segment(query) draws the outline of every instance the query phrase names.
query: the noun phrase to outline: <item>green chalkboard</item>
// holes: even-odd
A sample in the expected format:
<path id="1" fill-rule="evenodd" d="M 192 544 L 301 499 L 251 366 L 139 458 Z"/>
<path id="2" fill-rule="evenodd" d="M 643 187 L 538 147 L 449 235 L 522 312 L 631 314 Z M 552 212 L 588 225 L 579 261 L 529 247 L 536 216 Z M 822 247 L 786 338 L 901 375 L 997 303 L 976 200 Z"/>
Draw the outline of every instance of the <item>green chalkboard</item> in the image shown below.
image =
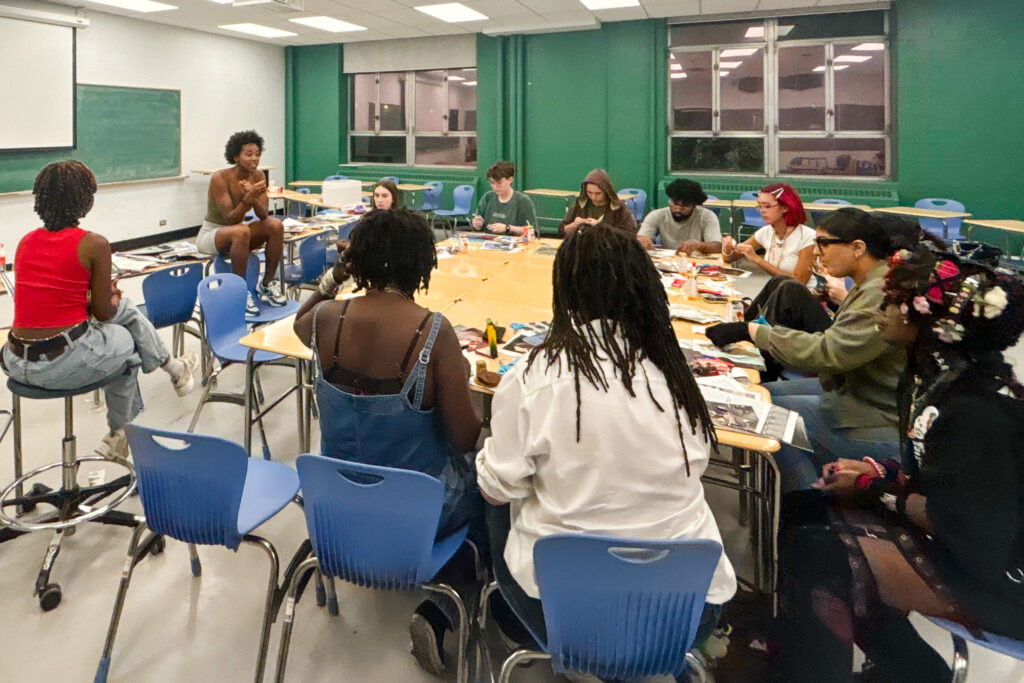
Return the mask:
<path id="1" fill-rule="evenodd" d="M 0 152 L 0 193 L 31 190 L 36 175 L 41 168 L 52 161 L 72 158 L 82 161 L 92 169 L 99 183 L 179 176 L 181 167 L 181 118 L 180 91 L 79 84 L 76 89 L 77 109 L 77 145 L 75 149 L 50 152 Z"/>

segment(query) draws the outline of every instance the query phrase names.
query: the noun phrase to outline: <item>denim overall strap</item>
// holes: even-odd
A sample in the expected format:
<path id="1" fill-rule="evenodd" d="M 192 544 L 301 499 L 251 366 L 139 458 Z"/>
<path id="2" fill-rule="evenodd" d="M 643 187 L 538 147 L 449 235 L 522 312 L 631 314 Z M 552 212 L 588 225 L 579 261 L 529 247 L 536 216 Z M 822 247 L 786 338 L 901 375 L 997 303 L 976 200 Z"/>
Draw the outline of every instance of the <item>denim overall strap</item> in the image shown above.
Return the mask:
<path id="1" fill-rule="evenodd" d="M 317 319 L 320 308 L 325 304 L 329 303 L 329 300 L 325 300 L 316 305 L 313 309 L 311 340 L 311 346 L 314 374 L 313 378 L 314 384 L 322 379 L 322 369 L 318 352 L 317 333 Z"/>
<path id="2" fill-rule="evenodd" d="M 434 313 L 433 320 L 429 334 L 417 361 L 402 387 L 401 395 L 407 398 L 415 383 L 415 395 L 411 406 L 416 410 L 421 410 L 427 369 L 431 352 L 439 330 L 442 317 L 441 313 Z"/>

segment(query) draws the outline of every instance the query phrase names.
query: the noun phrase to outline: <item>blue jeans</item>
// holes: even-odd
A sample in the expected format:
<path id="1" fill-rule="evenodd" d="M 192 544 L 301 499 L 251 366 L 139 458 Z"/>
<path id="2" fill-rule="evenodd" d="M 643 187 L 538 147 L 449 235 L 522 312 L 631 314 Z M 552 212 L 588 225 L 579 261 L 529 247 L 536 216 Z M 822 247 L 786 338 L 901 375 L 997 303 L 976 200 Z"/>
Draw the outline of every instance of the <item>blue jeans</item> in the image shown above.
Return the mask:
<path id="1" fill-rule="evenodd" d="M 143 407 L 137 379 L 136 368 L 141 365 L 142 371 L 149 374 L 169 358 L 169 353 L 149 320 L 126 298 L 122 298 L 116 314 L 112 320 L 101 322 L 91 317 L 88 330 L 53 359 L 29 361 L 12 352 L 6 344 L 3 348 L 3 360 L 9 375 L 18 382 L 53 390 L 71 390 L 101 381 L 127 364 L 132 370 L 118 376 L 102 387 L 106 398 L 108 426 L 112 431 L 121 428 L 137 416 Z"/>
<path id="2" fill-rule="evenodd" d="M 877 460 L 900 459 L 900 444 L 896 428 L 888 426 L 870 427 L 840 428 L 830 424 L 821 407 L 822 388 L 817 378 L 765 383 L 764 387 L 770 391 L 773 403 L 796 412 L 802 416 L 814 451 L 810 453 L 783 443 L 775 457 L 781 476 L 781 489 L 783 493 L 795 490 L 809 488 L 814 481 L 820 477 L 823 466 L 838 458 L 859 459 L 869 456 Z"/>

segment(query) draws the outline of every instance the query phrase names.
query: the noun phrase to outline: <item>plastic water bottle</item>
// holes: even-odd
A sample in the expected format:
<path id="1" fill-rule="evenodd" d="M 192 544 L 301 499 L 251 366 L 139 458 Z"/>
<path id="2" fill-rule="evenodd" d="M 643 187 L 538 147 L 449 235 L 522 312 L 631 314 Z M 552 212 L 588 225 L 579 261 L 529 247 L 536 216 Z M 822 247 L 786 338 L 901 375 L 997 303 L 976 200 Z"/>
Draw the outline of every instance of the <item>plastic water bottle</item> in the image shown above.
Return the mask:
<path id="1" fill-rule="evenodd" d="M 687 281 L 684 288 L 684 294 L 687 299 L 694 300 L 699 299 L 699 294 L 697 282 L 697 275 L 698 271 L 695 262 L 691 262 L 687 270 Z"/>

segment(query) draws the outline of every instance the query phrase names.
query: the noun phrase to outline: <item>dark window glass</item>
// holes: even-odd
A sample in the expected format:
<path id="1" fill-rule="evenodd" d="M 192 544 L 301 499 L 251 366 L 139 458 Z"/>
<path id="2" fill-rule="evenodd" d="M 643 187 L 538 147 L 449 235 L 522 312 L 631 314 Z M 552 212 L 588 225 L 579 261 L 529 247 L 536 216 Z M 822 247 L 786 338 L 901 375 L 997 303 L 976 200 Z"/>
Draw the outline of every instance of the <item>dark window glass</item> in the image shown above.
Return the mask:
<path id="1" fill-rule="evenodd" d="M 885 142 L 884 138 L 831 138 L 780 138 L 779 143 L 779 172 L 783 174 L 794 174 L 819 176 L 830 175 L 880 177 L 886 175 Z"/>
<path id="2" fill-rule="evenodd" d="M 436 136 L 416 136 L 415 143 L 415 163 L 425 165 L 444 165 L 471 166 L 476 164 L 476 137 Z"/>
<path id="3" fill-rule="evenodd" d="M 687 24 L 672 26 L 670 30 L 670 46 L 679 46 L 724 45 L 738 43 L 751 43 L 764 42 L 764 21 L 752 21 L 748 20 L 736 22 Z"/>
<path id="4" fill-rule="evenodd" d="M 354 162 L 406 164 L 406 140 L 404 136 L 396 137 L 374 136 L 358 136 L 352 135 L 350 139 L 350 160 Z"/>
<path id="5" fill-rule="evenodd" d="M 840 38 L 848 36 L 884 35 L 884 12 L 877 11 L 790 17 L 778 17 L 778 37 L 779 41 L 827 38 Z"/>
<path id="6" fill-rule="evenodd" d="M 763 138 L 672 138 L 670 158 L 671 171 L 707 171 L 749 173 L 764 173 L 764 145 Z"/>

